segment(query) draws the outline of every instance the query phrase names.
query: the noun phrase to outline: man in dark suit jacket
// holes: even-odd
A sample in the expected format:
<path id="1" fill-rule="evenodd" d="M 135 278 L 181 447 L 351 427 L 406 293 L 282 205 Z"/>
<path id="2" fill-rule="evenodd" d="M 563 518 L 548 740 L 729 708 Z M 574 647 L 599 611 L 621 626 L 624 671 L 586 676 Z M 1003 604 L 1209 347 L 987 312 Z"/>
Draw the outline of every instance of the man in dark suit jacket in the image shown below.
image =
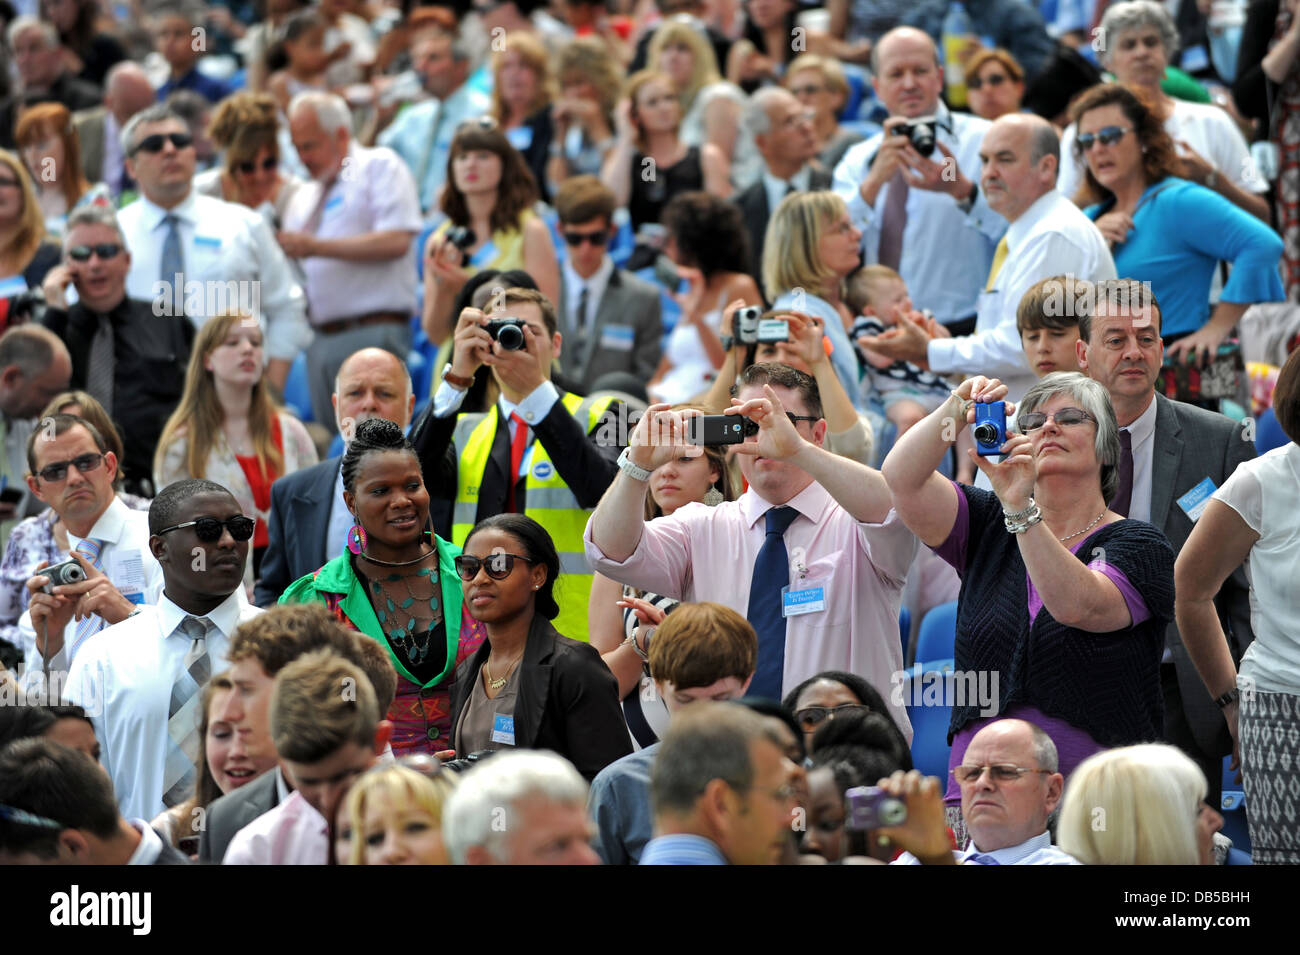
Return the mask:
<path id="1" fill-rule="evenodd" d="M 155 496 L 152 478 L 154 453 L 163 428 L 181 398 L 196 329 L 183 315 L 156 315 L 151 303 L 128 299 L 125 284 L 132 261 L 112 208 L 92 206 L 74 210 L 68 218 L 63 263 L 47 273 L 43 288 L 49 306 L 40 321 L 67 344 L 72 363 L 71 387 L 88 391 L 107 409 L 122 439 L 124 452 L 123 469 L 127 490 L 145 497 Z M 112 329 L 104 376 L 94 374 L 92 360 L 100 328 Z M 69 308 L 65 298 L 68 285 L 76 286 L 79 301 Z"/>
<path id="2" fill-rule="evenodd" d="M 273 605 L 292 582 L 317 570 L 342 551 L 348 528 L 353 522 L 342 499 L 341 456 L 336 456 L 278 479 L 272 485 L 268 530 L 269 540 L 254 592 L 255 604 L 264 607 Z M 405 365 L 388 351 L 378 348 L 365 348 L 349 356 L 340 367 L 332 399 L 339 433 L 349 436 L 356 424 L 372 416 L 391 420 L 406 428 L 415 404 L 411 381 Z M 445 533 L 449 526 L 450 503 L 436 500 L 430 503 L 436 529 Z"/>
<path id="3" fill-rule="evenodd" d="M 220 797 L 207 807 L 205 825 L 201 833 L 198 860 L 199 864 L 220 864 L 232 839 L 236 833 L 257 818 L 277 806 L 283 797 L 290 791 L 277 767 L 258 777 L 253 781 Z"/>
<path id="4" fill-rule="evenodd" d="M 796 191 L 813 191 L 830 189 L 833 175 L 813 161 L 818 151 L 811 114 L 790 92 L 778 87 L 765 87 L 752 94 L 741 120 L 753 134 L 757 148 L 764 161 L 763 173 L 759 180 L 733 199 L 741 210 L 750 239 L 751 273 L 762 290 L 762 257 L 768 221 L 786 195 Z"/>
<path id="5" fill-rule="evenodd" d="M 20 17 L 11 24 L 8 32 L 9 52 L 22 82 L 22 91 L 13 94 L 0 104 L 0 147 L 13 150 L 15 146 L 15 123 L 24 108 L 44 102 L 59 102 L 72 112 L 98 105 L 101 93 L 97 87 L 78 78 L 66 69 L 58 33 L 52 24 L 29 17 Z"/>
<path id="6" fill-rule="evenodd" d="M 1257 455 L 1243 425 L 1221 415 L 1156 394 L 1154 385 L 1163 357 L 1159 307 L 1149 289 L 1134 280 L 1121 279 L 1096 284 L 1095 303 L 1089 303 L 1080 319 L 1079 361 L 1085 372 L 1108 389 L 1120 428 L 1122 444 L 1130 444 L 1131 492 L 1126 503 L 1123 489 L 1125 461 L 1121 459 L 1121 489 L 1110 508 L 1131 518 L 1146 520 L 1163 531 L 1177 555 L 1214 488 L 1220 487 L 1240 463 Z M 1231 752 L 1231 739 L 1224 719 L 1207 692 L 1185 648 L 1175 622 L 1166 631 L 1166 656 L 1160 671 L 1165 702 L 1165 737 L 1198 762 L 1209 781 L 1209 804 L 1218 804 L 1222 775 L 1222 758 Z M 1249 587 L 1243 568 L 1238 567 L 1222 586 L 1215 601 L 1235 663 L 1254 638 L 1250 628 Z"/>
<path id="7" fill-rule="evenodd" d="M 561 369 L 582 395 L 602 387 L 601 377 L 615 373 L 627 373 L 644 384 L 654 375 L 661 357 L 663 329 L 658 288 L 615 266 L 605 250 L 614 232 L 612 220 L 616 196 L 595 176 L 577 176 L 565 181 L 556 196 L 555 205 L 567 251 L 557 312 L 565 346 L 559 357 Z"/>

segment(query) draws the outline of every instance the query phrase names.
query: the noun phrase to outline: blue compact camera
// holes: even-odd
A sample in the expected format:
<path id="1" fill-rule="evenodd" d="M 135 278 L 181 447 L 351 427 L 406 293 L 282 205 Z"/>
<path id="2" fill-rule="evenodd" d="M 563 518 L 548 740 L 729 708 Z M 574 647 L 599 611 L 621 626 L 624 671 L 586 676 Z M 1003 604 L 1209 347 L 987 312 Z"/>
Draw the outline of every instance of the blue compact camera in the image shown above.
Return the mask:
<path id="1" fill-rule="evenodd" d="M 1001 447 L 1006 441 L 1006 424 L 1005 401 L 987 402 L 988 403 L 977 402 L 974 406 L 976 416 L 973 431 L 977 444 L 977 453 L 981 456 L 992 456 L 1001 454 Z"/>

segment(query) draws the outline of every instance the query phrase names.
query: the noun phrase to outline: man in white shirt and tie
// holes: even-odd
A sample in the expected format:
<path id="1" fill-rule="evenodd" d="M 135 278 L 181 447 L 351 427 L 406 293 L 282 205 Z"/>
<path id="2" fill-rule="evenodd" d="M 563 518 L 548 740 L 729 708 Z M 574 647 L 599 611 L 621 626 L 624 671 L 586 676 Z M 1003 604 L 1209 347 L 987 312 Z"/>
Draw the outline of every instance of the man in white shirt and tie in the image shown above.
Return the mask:
<path id="1" fill-rule="evenodd" d="M 292 362 L 312 340 L 303 291 L 294 277 L 288 261 L 261 215 L 249 207 L 198 194 L 192 186 L 197 159 L 193 139 L 183 118 L 161 103 L 133 116 L 121 136 L 129 173 L 137 182 L 142 196 L 119 212 L 118 220 L 133 259 L 126 289 L 130 298 L 152 302 L 160 314 L 184 313 L 198 328 L 211 316 L 236 309 L 254 315 L 264 324 L 268 379 L 282 389 Z"/>
<path id="2" fill-rule="evenodd" d="M 951 113 L 940 100 L 944 81 L 937 48 L 928 34 L 911 27 L 898 27 L 881 37 L 872 53 L 873 86 L 890 113 L 884 131 L 850 148 L 834 170 L 833 190 L 846 201 L 852 222 L 862 230 L 866 264 L 886 264 L 901 274 L 918 309 L 928 309 L 955 334 L 966 334 L 973 326 L 978 297 L 985 284 L 996 244 L 1006 229 L 1006 221 L 991 208 L 976 184 L 980 174 L 978 150 L 990 123 L 974 115 Z M 935 139 L 934 153 L 924 157 L 898 128 L 907 122 L 927 118 Z"/>
<path id="3" fill-rule="evenodd" d="M 912 362 L 936 373 L 981 374 L 1000 378 L 1009 388 L 1008 400 L 1017 400 L 1036 380 L 1025 359 L 1016 322 L 1016 311 L 1024 294 L 1040 280 L 1061 274 L 1094 282 L 1117 277 L 1112 256 L 1097 226 L 1054 186 L 1060 160 L 1058 135 L 1048 121 L 1025 113 L 1003 116 L 991 126 L 980 149 L 982 191 L 990 207 L 1011 223 L 1000 241 L 979 302 L 974 335 L 951 338 L 941 326 L 905 320 L 873 341 L 871 347 L 890 357 Z"/>
<path id="4" fill-rule="evenodd" d="M 60 586 L 50 595 L 42 590 L 49 582 L 42 561 L 26 585 L 30 595 L 28 608 L 18 620 L 27 661 L 22 684 L 30 690 L 47 689 L 51 700 L 58 700 L 61 678 L 86 642 L 103 628 L 121 622 L 143 604 L 154 601 L 162 586 L 162 571 L 149 549 L 147 515 L 126 507 L 114 490 L 118 461 L 94 425 L 71 415 L 56 415 L 46 419 L 28 441 L 28 486 L 34 496 L 54 510 L 66 530 L 69 549 L 85 574 L 83 581 Z"/>
<path id="5" fill-rule="evenodd" d="M 262 611 L 248 604 L 243 592 L 243 572 L 254 524 L 227 490 L 208 480 L 187 479 L 167 486 L 155 498 L 149 510 L 150 547 L 162 569 L 165 589 L 155 605 L 138 608 L 128 619 L 98 634 L 77 656 L 68 673 L 66 698 L 87 708 L 102 746 L 101 762 L 112 780 L 123 816 L 149 819 L 191 797 L 194 791 L 202 690 L 212 675 L 223 669 L 231 635 L 241 622 Z"/>

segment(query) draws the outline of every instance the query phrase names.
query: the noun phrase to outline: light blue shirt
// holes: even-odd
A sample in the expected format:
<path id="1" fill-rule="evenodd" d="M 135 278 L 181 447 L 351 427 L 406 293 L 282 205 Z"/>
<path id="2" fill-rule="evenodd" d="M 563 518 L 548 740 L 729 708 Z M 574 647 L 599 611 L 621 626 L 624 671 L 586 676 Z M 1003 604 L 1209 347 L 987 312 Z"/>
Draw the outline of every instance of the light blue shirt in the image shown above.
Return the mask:
<path id="1" fill-rule="evenodd" d="M 996 246 L 1008 226 L 1005 219 L 989 208 L 981 190 L 968 214 L 948 194 L 912 187 L 908 192 L 899 271 L 917 309 L 928 309 L 944 324 L 974 315 L 989 274 Z M 832 189 L 846 202 L 852 222 L 863 232 L 864 263 L 877 264 L 882 220 L 890 187 L 887 183 L 877 194 L 875 206 L 868 206 L 859 191 L 884 138 L 882 132 L 850 148 L 834 170 Z M 941 102 L 935 114 L 938 122 L 937 140 L 952 152 L 964 177 L 978 184 L 980 178 L 979 148 L 991 123 L 969 114 L 951 114 Z M 937 147 L 931 159 L 940 163 L 945 159 Z"/>
<path id="2" fill-rule="evenodd" d="M 727 860 L 717 845 L 705 837 L 689 834 L 673 834 L 655 838 L 646 844 L 639 865 L 728 865 Z"/>
<path id="3" fill-rule="evenodd" d="M 409 106 L 378 136 L 378 144 L 393 149 L 405 161 L 416 181 L 422 210 L 428 212 L 436 207 L 440 191 L 447 177 L 450 146 L 457 127 L 462 123 L 490 112 L 491 103 L 488 95 L 465 84 L 444 100 L 430 100 Z"/>
<path id="4" fill-rule="evenodd" d="M 1048 833 L 1044 832 L 1018 845 L 982 853 L 972 844 L 964 851 L 954 851 L 954 857 L 959 864 L 1000 865 L 1080 865 L 1078 861 L 1052 844 Z M 920 861 L 910 853 L 905 852 L 891 865 L 920 865 Z"/>
<path id="5" fill-rule="evenodd" d="M 845 329 L 840 314 L 832 304 L 819 296 L 812 295 L 803 290 L 782 292 L 773 303 L 773 309 L 788 309 L 817 317 L 823 320 L 824 335 L 832 341 L 833 349 L 830 359 L 837 376 L 855 406 L 862 410 L 859 382 L 860 370 L 856 353 Z"/>

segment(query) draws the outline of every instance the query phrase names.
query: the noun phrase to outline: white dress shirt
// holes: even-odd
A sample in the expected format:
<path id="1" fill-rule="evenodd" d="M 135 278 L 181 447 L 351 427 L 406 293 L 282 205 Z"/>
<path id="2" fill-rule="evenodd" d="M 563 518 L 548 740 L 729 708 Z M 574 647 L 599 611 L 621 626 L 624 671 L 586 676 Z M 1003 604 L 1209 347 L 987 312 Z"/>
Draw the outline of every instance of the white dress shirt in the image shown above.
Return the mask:
<path id="1" fill-rule="evenodd" d="M 928 309 L 944 324 L 975 314 L 980 294 L 986 282 L 996 246 L 1008 224 L 988 206 L 981 190 L 969 213 L 965 213 L 950 195 L 912 187 L 908 192 L 899 271 L 917 308 Z M 890 187 L 887 183 L 880 189 L 873 208 L 863 200 L 860 190 L 883 139 L 883 132 L 851 147 L 834 170 L 832 189 L 845 200 L 851 219 L 863 232 L 864 263 L 876 264 L 883 216 Z M 978 184 L 980 178 L 979 148 L 991 123 L 969 114 L 951 114 L 941 102 L 936 113 L 939 124 L 936 138 L 952 152 L 964 177 Z M 931 158 L 938 163 L 945 159 L 937 149 Z"/>
<path id="2" fill-rule="evenodd" d="M 129 819 L 129 823 L 142 836 L 140 841 L 126 864 L 148 866 L 154 865 L 162 852 L 164 844 L 161 838 L 148 822 L 142 819 Z"/>
<path id="3" fill-rule="evenodd" d="M 307 231 L 319 206 L 319 219 L 313 235 L 322 239 L 338 239 L 379 232 L 409 232 L 411 241 L 405 253 L 397 258 L 375 261 L 359 261 L 328 257 L 309 257 L 299 260 L 304 274 L 309 316 L 313 325 L 379 312 L 413 313 L 416 307 L 416 271 L 414 239 L 423 225 L 414 179 L 399 156 L 389 148 L 366 148 L 352 142 L 340 173 L 322 195 L 323 183 L 312 182 L 295 195 L 283 214 L 286 231 Z"/>
<path id="4" fill-rule="evenodd" d="M 1154 436 L 1157 414 L 1157 402 L 1153 394 L 1147 408 L 1126 428 L 1120 429 L 1130 431 L 1133 462 L 1133 480 L 1128 518 L 1150 523 L 1151 511 Z"/>
<path id="5" fill-rule="evenodd" d="M 189 614 L 163 594 L 155 606 L 145 606 L 140 613 L 96 635 L 71 664 L 65 693 L 68 701 L 84 706 L 91 719 L 102 748 L 101 763 L 111 777 L 121 813 L 128 818 L 152 819 L 166 808 L 162 802 L 166 761 L 171 742 L 168 729 L 170 698 L 193 641 L 178 628 Z M 214 626 L 206 641 L 212 675 L 225 669 L 230 637 L 238 625 L 262 612 L 247 602 L 242 586 L 205 616 Z"/>
<path id="6" fill-rule="evenodd" d="M 153 303 L 165 314 L 172 314 L 176 304 L 170 285 L 162 285 L 160 277 L 163 247 L 168 230 L 164 220 L 168 214 L 177 216 L 185 271 L 184 312 L 198 328 L 212 315 L 231 309 L 246 309 L 259 317 L 265 334 L 264 352 L 269 359 L 292 361 L 312 340 L 303 291 L 293 276 L 291 266 L 262 216 L 251 208 L 192 192 L 186 199 L 169 211 L 142 197 L 122 209 L 117 217 L 133 259 L 126 286 L 129 297 Z"/>
<path id="7" fill-rule="evenodd" d="M 1024 294 L 1040 280 L 1058 275 L 1068 275 L 1094 282 L 1117 277 L 1111 253 L 1095 224 L 1055 188 L 1039 198 L 1006 229 L 1008 253 L 990 291 L 980 292 L 975 334 L 969 336 L 933 339 L 926 350 L 930 369 L 939 374 L 958 373 L 1000 378 L 1009 388 L 1008 400 L 1017 401 L 1036 380 L 1027 363 L 1016 322 L 1017 309 Z"/>
<path id="8" fill-rule="evenodd" d="M 599 307 L 614 271 L 614 264 L 611 258 L 606 255 L 597 271 L 590 278 L 584 279 L 573 269 L 571 261 L 567 256 L 562 265 L 562 272 L 565 294 L 565 302 L 569 310 L 568 314 L 561 317 L 563 331 L 587 330 L 593 328 Z M 576 315 L 581 299 L 581 293 L 584 288 L 588 290 L 586 314 L 581 316 Z"/>
<path id="9" fill-rule="evenodd" d="M 1052 844 L 1049 833 L 1044 832 L 1018 845 L 982 853 L 971 843 L 964 851 L 953 850 L 953 854 L 958 864 L 1007 865 L 1079 865 L 1079 861 Z M 920 861 L 909 852 L 904 852 L 891 865 L 920 865 Z"/>
<path id="10" fill-rule="evenodd" d="M 788 180 L 775 177 L 764 162 L 762 177 L 768 203 L 769 215 L 775 214 L 778 207 L 787 195 L 792 183 L 797 191 L 804 192 L 809 189 L 811 172 L 807 165 L 803 166 L 795 175 Z"/>
<path id="11" fill-rule="evenodd" d="M 135 604 L 143 605 L 155 603 L 162 592 L 163 581 L 161 568 L 149 548 L 148 513 L 128 508 L 116 495 L 84 539 L 103 541 L 100 557 L 103 572 L 119 591 Z M 19 629 L 23 639 L 25 658 L 24 687 L 34 689 L 42 683 L 45 665 L 36 647 L 36 635 L 28 609 L 19 619 Z M 56 679 L 67 671 L 80 652 L 100 634 L 93 634 L 81 644 L 76 643 L 77 621 L 71 620 L 63 630 L 63 648 L 49 660 L 48 669 L 51 677 Z M 84 540 L 68 532 L 70 552 Z"/>

